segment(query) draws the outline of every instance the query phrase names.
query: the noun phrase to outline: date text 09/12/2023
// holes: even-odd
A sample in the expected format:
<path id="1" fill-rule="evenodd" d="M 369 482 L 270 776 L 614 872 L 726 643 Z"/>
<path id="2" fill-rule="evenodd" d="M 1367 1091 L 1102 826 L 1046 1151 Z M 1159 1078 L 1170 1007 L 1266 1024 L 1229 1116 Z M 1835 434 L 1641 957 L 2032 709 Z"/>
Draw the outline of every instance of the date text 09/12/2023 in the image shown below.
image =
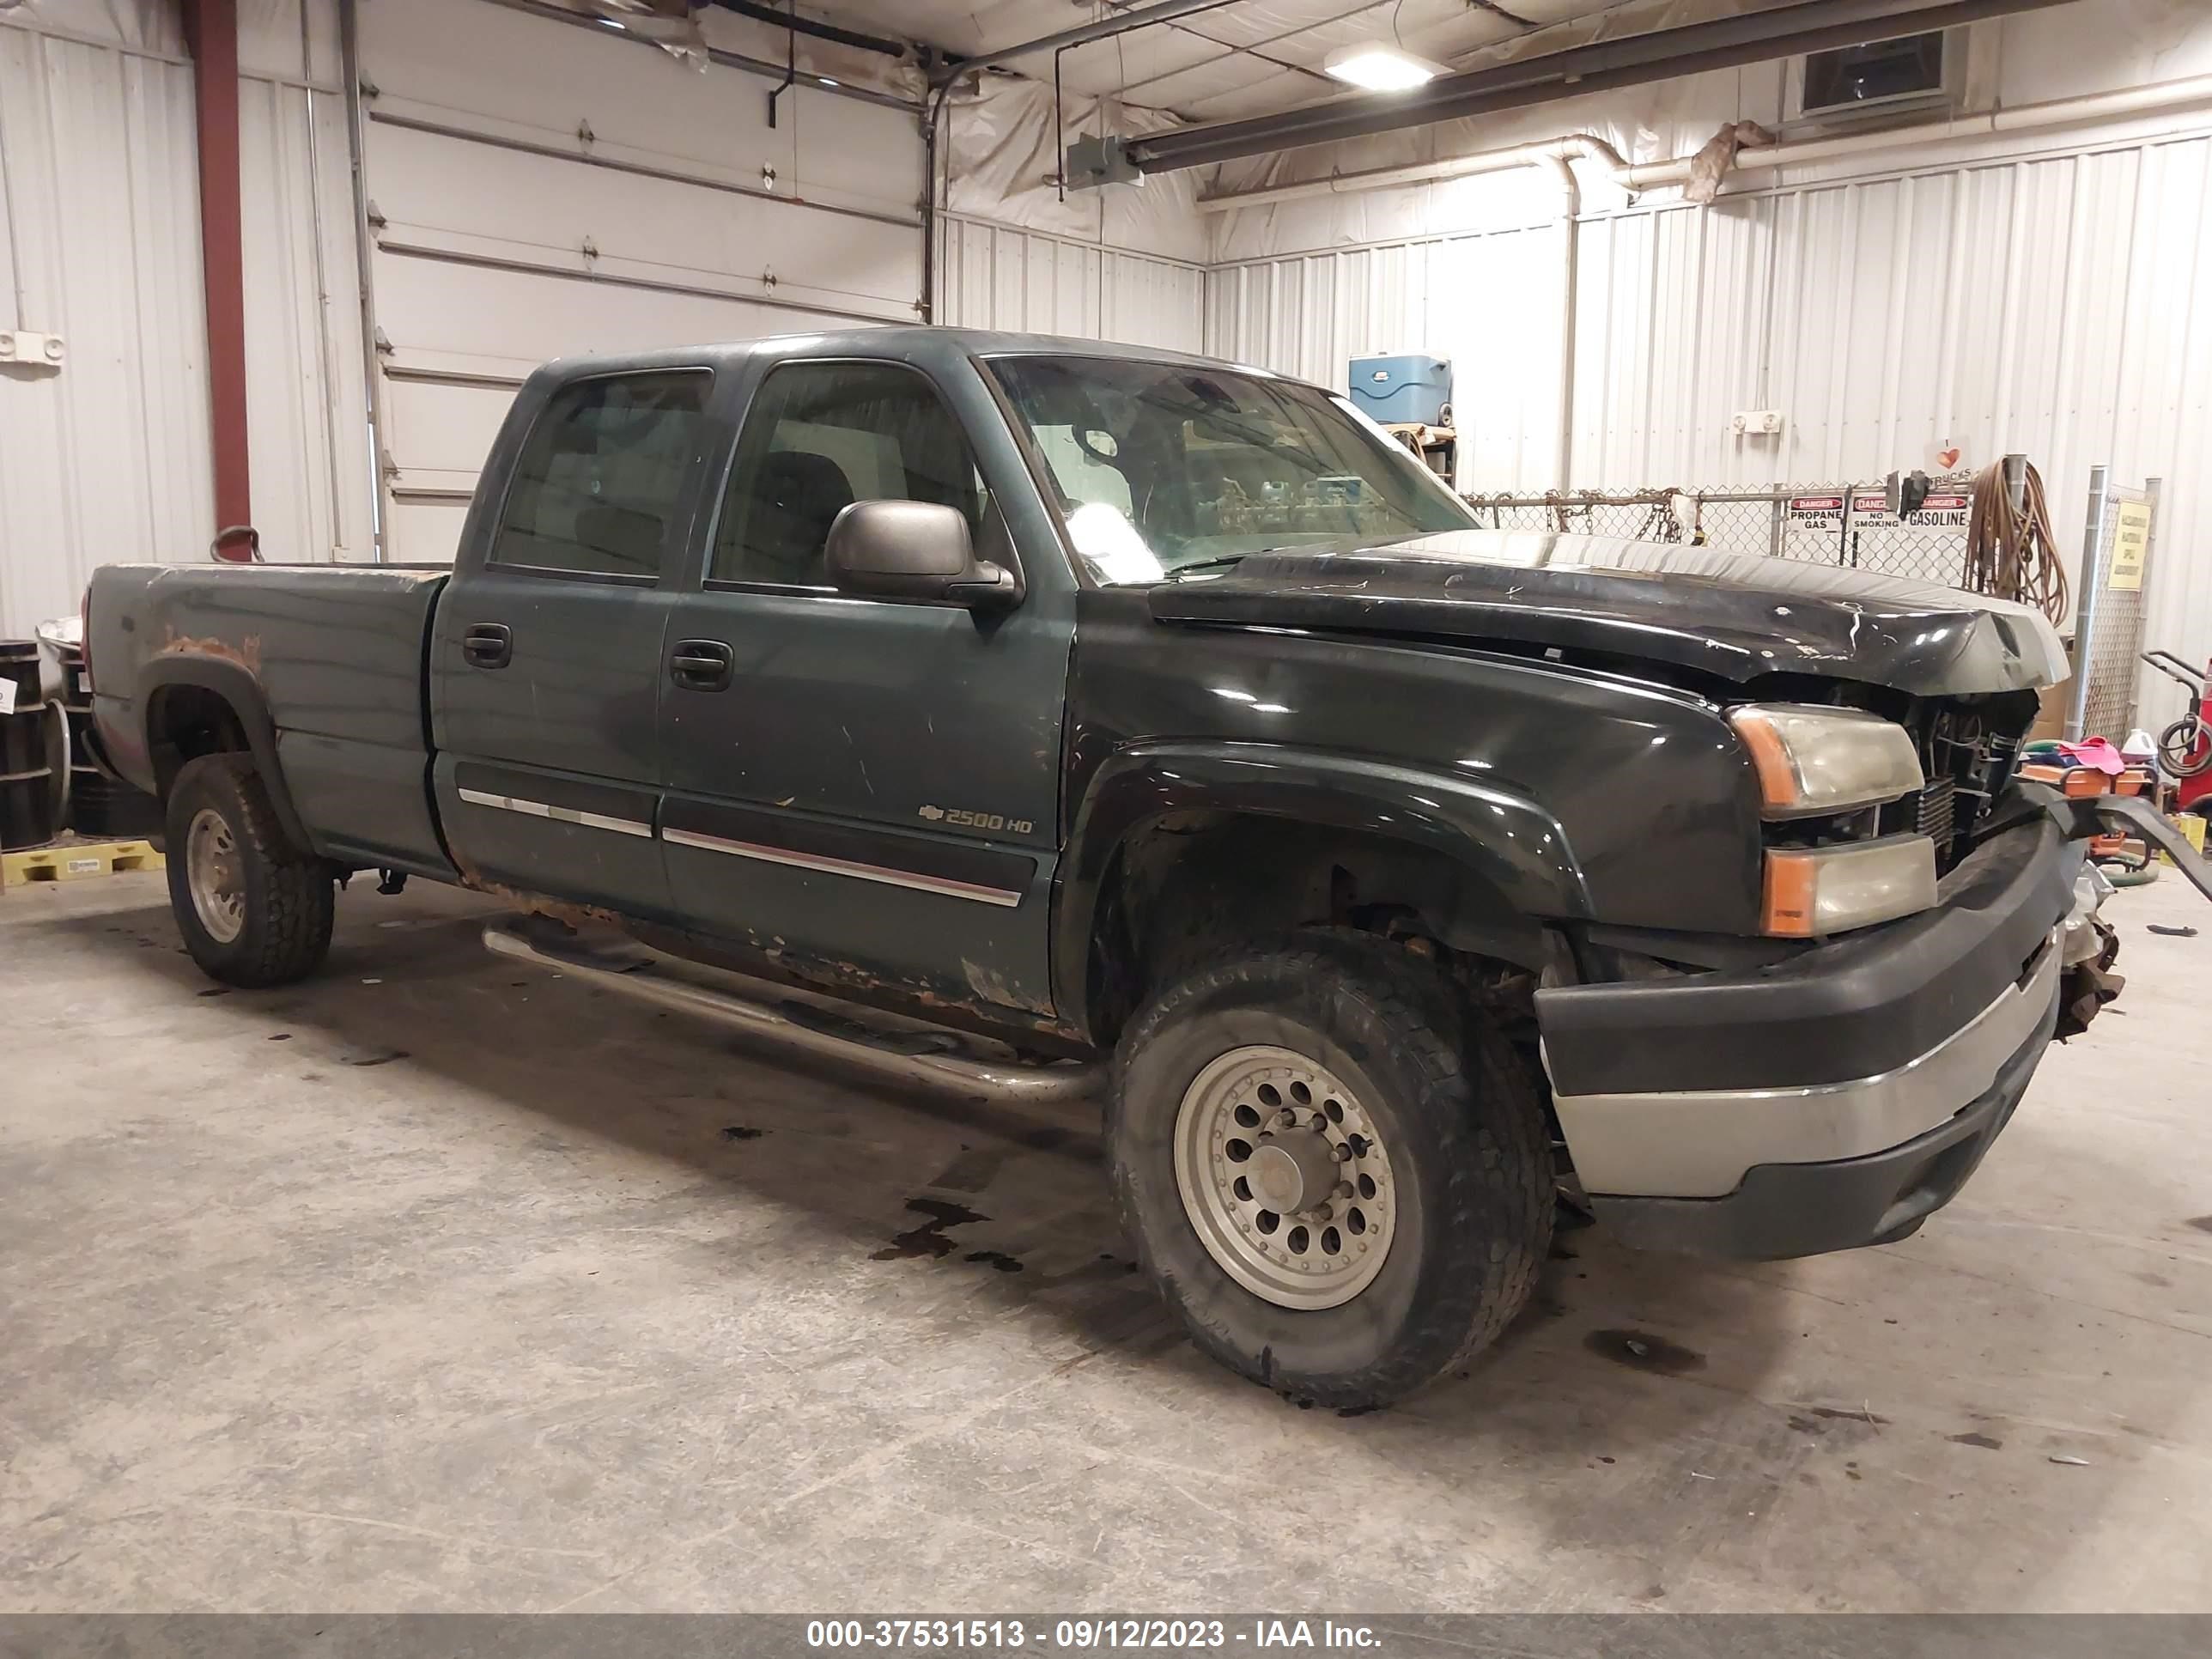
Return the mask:
<path id="1" fill-rule="evenodd" d="M 1266 1650 L 1346 1650 L 1372 1651 L 1381 1645 L 1376 1633 L 1366 1625 L 1318 1620 L 1257 1618 L 1243 1624 L 1210 1618 L 1160 1619 L 1127 1617 L 1063 1618 L 1054 1620 L 908 1618 L 809 1620 L 805 1641 L 811 1649 L 931 1651 L 1050 1648 L 1056 1650 L 1176 1650 L 1240 1648 Z"/>

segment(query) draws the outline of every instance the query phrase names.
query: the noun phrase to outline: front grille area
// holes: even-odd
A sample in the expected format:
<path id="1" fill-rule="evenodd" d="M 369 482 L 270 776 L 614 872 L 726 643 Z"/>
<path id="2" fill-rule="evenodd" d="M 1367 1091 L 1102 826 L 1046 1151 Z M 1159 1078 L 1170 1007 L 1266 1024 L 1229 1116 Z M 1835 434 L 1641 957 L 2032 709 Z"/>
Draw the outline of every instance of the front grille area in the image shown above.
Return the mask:
<path id="1" fill-rule="evenodd" d="M 1938 873 L 1948 872 L 1969 849 L 1976 825 L 2009 785 L 2020 746 L 2021 732 L 2002 729 L 1998 722 L 2016 711 L 1960 702 L 1935 702 L 1925 706 L 1910 725 L 1920 750 L 1926 786 L 1885 811 L 1881 827 L 1884 833 L 1911 832 L 1927 835 L 1936 842 Z"/>
<path id="2" fill-rule="evenodd" d="M 1930 781 L 1916 796 L 1917 832 L 1935 841 L 1939 848 L 1948 848 L 1955 837 L 1956 784 L 1952 779 L 1946 777 Z"/>

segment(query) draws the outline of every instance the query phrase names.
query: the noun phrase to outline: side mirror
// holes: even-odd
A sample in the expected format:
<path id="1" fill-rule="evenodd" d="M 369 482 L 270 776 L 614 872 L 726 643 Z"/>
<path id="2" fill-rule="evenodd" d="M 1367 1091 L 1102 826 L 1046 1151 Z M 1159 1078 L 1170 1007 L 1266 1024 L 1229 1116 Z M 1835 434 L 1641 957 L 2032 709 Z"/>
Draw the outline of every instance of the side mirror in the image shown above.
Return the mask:
<path id="1" fill-rule="evenodd" d="M 975 556 L 965 518 L 951 506 L 908 501 L 874 500 L 852 502 L 839 513 L 829 530 L 823 555 L 830 579 L 839 592 L 997 609 L 1017 601 L 1020 591 L 1011 570 Z"/>

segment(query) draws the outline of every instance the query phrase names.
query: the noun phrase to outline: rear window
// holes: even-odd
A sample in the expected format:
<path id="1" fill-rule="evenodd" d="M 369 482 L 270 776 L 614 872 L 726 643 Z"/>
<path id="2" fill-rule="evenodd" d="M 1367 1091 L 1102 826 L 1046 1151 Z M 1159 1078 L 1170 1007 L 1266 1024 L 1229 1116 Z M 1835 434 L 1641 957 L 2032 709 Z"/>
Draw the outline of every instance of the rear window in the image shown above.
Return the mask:
<path id="1" fill-rule="evenodd" d="M 659 577 L 672 520 L 702 452 L 711 374 L 702 369 L 607 376 L 576 382 L 557 392 L 540 415 L 519 458 L 490 555 L 492 563 L 551 572 L 647 580 Z"/>

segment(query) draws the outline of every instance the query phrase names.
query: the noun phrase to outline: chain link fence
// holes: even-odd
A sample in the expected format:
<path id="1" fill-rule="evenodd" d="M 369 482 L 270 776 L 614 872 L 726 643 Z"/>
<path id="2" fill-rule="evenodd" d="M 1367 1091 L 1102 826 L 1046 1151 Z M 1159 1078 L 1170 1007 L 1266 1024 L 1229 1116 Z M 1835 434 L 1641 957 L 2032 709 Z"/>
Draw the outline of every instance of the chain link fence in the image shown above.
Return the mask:
<path id="1" fill-rule="evenodd" d="M 2076 639 L 2087 644 L 2077 650 L 2078 670 L 2066 728 L 2069 737 L 2105 733 L 2118 743 L 2136 723 L 2150 559 L 2154 537 L 2159 480 L 2138 488 L 2109 482 L 2106 467 L 2094 469 L 2077 590 Z"/>
<path id="2" fill-rule="evenodd" d="M 1802 560 L 1954 586 L 1964 581 L 1972 500 L 1971 480 L 1962 476 L 1935 479 L 1919 511 L 1906 518 L 1888 511 L 1882 483 L 1795 484 L 1768 491 L 1682 488 L 1617 492 L 1469 495 L 1465 498 L 1483 522 L 1498 528 L 1559 532 L 1708 545 L 1729 552 Z"/>
<path id="3" fill-rule="evenodd" d="M 1957 475 L 1934 478 L 1921 508 L 1908 517 L 1890 512 L 1882 483 L 1792 484 L 1765 491 L 1705 488 L 1533 494 L 1468 494 L 1465 498 L 1481 522 L 1500 529 L 1564 532 L 1710 546 L 1728 552 L 1816 562 L 1954 586 L 1972 586 L 1966 560 L 1973 506 L 1972 477 Z M 2160 489 L 2156 478 L 2137 487 L 2112 483 L 2102 465 L 2094 469 L 2071 627 L 2079 670 L 2068 693 L 2066 732 L 2124 736 L 2137 720 L 2139 672 Z"/>

